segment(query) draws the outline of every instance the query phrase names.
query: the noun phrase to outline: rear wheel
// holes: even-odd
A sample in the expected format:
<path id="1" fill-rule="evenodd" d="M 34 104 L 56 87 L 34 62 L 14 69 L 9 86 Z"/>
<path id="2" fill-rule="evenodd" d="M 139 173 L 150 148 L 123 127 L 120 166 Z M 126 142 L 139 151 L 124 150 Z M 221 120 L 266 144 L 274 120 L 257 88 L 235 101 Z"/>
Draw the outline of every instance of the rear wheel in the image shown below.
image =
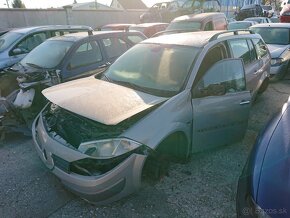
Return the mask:
<path id="1" fill-rule="evenodd" d="M 259 89 L 258 94 L 262 94 L 265 90 L 266 91 L 267 88 L 269 84 L 269 78 L 267 77 L 263 82 L 260 88 Z"/>

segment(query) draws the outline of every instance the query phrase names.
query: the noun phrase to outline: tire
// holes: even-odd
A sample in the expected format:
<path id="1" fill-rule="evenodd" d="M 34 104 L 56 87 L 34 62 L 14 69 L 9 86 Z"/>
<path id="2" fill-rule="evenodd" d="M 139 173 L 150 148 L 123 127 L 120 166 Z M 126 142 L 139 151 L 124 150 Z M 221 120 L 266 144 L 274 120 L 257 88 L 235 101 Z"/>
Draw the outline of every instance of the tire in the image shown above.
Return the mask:
<path id="1" fill-rule="evenodd" d="M 266 91 L 267 88 L 269 84 L 269 80 L 271 80 L 267 77 L 263 82 L 259 89 L 258 94 L 261 94 Z"/>

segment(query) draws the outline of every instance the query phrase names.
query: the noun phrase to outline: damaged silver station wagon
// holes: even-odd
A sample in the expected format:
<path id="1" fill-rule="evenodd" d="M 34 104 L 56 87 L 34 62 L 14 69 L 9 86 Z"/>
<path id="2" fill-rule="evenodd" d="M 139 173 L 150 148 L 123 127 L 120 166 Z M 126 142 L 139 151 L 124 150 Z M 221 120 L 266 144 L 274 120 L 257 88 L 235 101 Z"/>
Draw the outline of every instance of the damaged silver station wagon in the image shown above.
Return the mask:
<path id="1" fill-rule="evenodd" d="M 243 138 L 247 125 L 251 101 L 259 92 L 263 92 L 267 88 L 270 66 L 270 55 L 260 36 L 252 33 L 235 31 L 229 32 L 214 31 L 212 32 L 198 32 L 167 35 L 146 40 L 132 47 L 101 74 L 58 85 L 44 90 L 43 94 L 50 102 L 41 112 L 34 122 L 32 131 L 36 149 L 42 161 L 62 182 L 66 187 L 88 201 L 98 204 L 102 204 L 117 200 L 136 191 L 141 183 L 141 176 L 145 168 L 151 161 L 156 162 L 166 156 L 176 159 L 188 159 L 191 153 L 212 147 L 231 143 Z"/>

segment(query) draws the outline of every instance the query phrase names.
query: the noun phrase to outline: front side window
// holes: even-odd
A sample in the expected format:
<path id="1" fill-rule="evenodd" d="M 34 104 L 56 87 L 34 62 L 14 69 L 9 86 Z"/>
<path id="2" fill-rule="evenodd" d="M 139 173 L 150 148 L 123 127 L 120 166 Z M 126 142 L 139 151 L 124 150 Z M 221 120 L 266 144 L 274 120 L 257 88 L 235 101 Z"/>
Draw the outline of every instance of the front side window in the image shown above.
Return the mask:
<path id="1" fill-rule="evenodd" d="M 21 53 L 28 53 L 43 42 L 47 39 L 46 33 L 36 33 L 38 34 L 34 34 L 27 37 L 19 43 L 16 47 L 17 48 L 21 50 Z"/>
<path id="2" fill-rule="evenodd" d="M 39 46 L 32 51 L 26 56 L 21 60 L 21 64 L 25 66 L 28 65 L 35 67 L 44 68 L 53 68 L 57 66 L 62 60 L 72 45 L 74 43 L 70 41 L 52 40 L 47 40 Z"/>
<path id="3" fill-rule="evenodd" d="M 103 58 L 102 57 L 101 51 L 97 42 L 96 41 L 92 41 L 90 42 L 86 42 L 79 46 L 72 56 L 69 66 L 69 69 L 75 69 L 81 67 L 83 67 L 98 63 L 98 62 L 102 61 Z"/>
<path id="4" fill-rule="evenodd" d="M 246 65 L 250 63 L 251 63 L 251 54 L 246 40 L 244 39 L 236 39 L 232 40 L 229 40 L 229 45 L 232 51 L 233 57 L 236 58 L 242 58 L 244 62 L 245 66 Z"/>
<path id="5" fill-rule="evenodd" d="M 106 38 L 108 39 L 103 39 L 102 42 L 104 46 L 106 52 L 109 58 L 114 58 L 118 57 L 126 51 L 127 51 L 128 47 L 125 41 L 119 38 Z"/>
<path id="6" fill-rule="evenodd" d="M 21 37 L 23 36 L 23 34 L 11 31 L 12 32 L 8 32 L 0 37 L 0 52 L 4 51 L 6 49 L 10 46 L 17 40 Z"/>
<path id="7" fill-rule="evenodd" d="M 244 91 L 246 90 L 246 83 L 245 79 L 243 66 L 240 60 L 232 59 L 224 59 L 214 64 L 205 74 L 194 89 L 193 96 L 197 98 L 212 96 L 220 96 L 224 95 L 228 93 L 234 93 Z"/>
<path id="8" fill-rule="evenodd" d="M 252 40 L 254 45 L 256 49 L 258 58 L 261 58 L 265 56 L 266 54 L 267 56 L 267 48 L 265 43 L 260 39 L 254 39 Z"/>
<path id="9" fill-rule="evenodd" d="M 129 50 L 123 55 L 105 72 L 105 76 L 111 80 L 129 87 L 151 94 L 161 96 L 171 96 L 179 92 L 183 86 L 186 80 L 199 49 L 194 47 L 172 45 L 154 44 L 137 44 Z"/>

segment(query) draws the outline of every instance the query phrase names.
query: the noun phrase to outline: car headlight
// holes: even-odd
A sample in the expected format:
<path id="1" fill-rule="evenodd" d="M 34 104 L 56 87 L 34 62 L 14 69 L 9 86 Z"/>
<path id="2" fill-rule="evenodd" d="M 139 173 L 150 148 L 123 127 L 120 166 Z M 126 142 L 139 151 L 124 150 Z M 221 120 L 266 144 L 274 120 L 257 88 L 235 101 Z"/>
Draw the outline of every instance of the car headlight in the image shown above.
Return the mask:
<path id="1" fill-rule="evenodd" d="M 279 65 L 283 63 L 284 59 L 282 58 L 274 58 L 276 59 L 271 59 L 271 65 Z"/>
<path id="2" fill-rule="evenodd" d="M 92 157 L 101 158 L 110 158 L 122 155 L 135 149 L 143 145 L 139 143 L 125 138 L 117 138 L 115 139 L 111 139 L 101 140 L 83 143 L 79 146 L 78 150 L 83 153 Z"/>

